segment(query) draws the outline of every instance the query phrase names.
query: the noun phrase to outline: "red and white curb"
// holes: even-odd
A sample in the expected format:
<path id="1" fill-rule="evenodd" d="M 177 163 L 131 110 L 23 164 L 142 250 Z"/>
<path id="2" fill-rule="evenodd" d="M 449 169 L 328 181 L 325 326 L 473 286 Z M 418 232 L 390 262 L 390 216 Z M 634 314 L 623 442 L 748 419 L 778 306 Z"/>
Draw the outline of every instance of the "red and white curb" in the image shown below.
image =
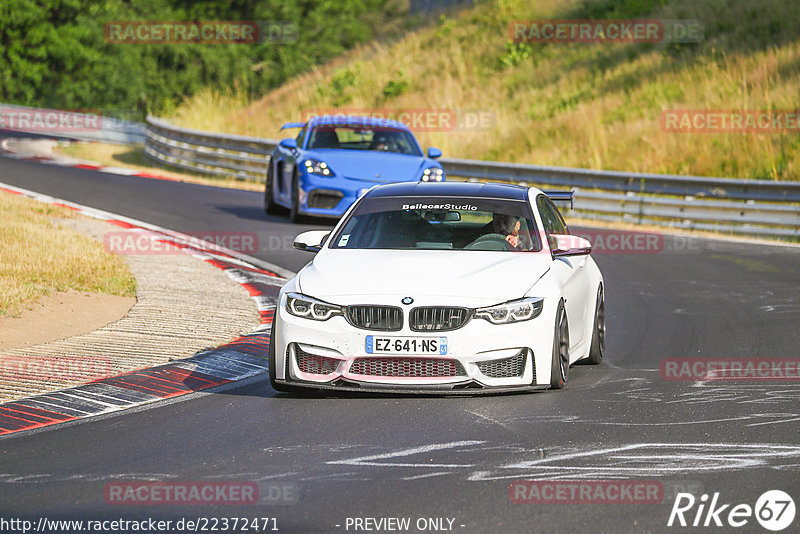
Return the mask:
<path id="1" fill-rule="evenodd" d="M 251 332 L 215 349 L 166 364 L 93 381 L 83 385 L 0 404 L 0 436 L 122 410 L 164 399 L 180 396 L 255 376 L 268 369 L 269 329 L 273 319 L 279 290 L 286 281 L 287 271 L 258 260 L 245 259 L 237 252 L 191 236 L 111 213 L 9 185 L 0 183 L 0 191 L 23 196 L 73 210 L 83 215 L 104 221 L 180 249 L 222 270 L 232 279 L 243 286 L 255 300 L 261 323 Z"/>
<path id="2" fill-rule="evenodd" d="M 142 177 L 152 179 L 181 182 L 180 179 L 128 168 L 109 166 L 104 166 L 89 162 L 76 160 L 76 159 L 58 155 L 43 155 L 18 151 L 12 147 L 10 143 L 25 140 L 23 138 L 0 139 L 0 148 L 3 152 L 3 156 L 15 159 L 30 161 L 63 167 L 91 170 L 106 173 L 128 176 Z"/>

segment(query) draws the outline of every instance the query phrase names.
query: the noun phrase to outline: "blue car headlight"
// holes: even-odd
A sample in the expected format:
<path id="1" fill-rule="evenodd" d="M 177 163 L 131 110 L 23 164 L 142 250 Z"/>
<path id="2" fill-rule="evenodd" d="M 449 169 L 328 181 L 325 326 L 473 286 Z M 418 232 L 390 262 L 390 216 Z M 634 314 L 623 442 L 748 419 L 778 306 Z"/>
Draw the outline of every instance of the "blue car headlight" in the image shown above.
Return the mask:
<path id="1" fill-rule="evenodd" d="M 440 182 L 444 180 L 444 172 L 442 168 L 436 167 L 427 167 L 423 172 L 421 178 L 421 182 Z"/>
<path id="2" fill-rule="evenodd" d="M 305 170 L 310 174 L 327 177 L 333 177 L 336 175 L 331 168 L 323 161 L 312 158 L 307 158 L 304 163 Z"/>
<path id="3" fill-rule="evenodd" d="M 299 317 L 320 321 L 324 321 L 334 316 L 343 314 L 343 309 L 339 306 L 321 301 L 312 297 L 293 292 L 287 294 L 285 306 L 286 311 L 292 315 Z"/>
<path id="4" fill-rule="evenodd" d="M 474 316 L 485 319 L 494 324 L 504 324 L 529 320 L 536 318 L 541 314 L 543 307 L 543 299 L 538 297 L 529 297 L 492 306 L 476 309 Z"/>

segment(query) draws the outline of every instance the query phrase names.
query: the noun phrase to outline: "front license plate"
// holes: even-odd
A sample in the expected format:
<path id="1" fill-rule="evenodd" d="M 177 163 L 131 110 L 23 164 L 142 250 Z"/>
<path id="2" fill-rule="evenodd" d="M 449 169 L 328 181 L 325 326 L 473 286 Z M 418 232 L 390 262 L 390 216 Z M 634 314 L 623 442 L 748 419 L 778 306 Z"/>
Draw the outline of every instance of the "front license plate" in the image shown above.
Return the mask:
<path id="1" fill-rule="evenodd" d="M 447 355 L 447 337 L 430 338 L 410 337 L 384 337 L 369 335 L 366 338 L 366 352 L 369 354 L 430 354 Z"/>

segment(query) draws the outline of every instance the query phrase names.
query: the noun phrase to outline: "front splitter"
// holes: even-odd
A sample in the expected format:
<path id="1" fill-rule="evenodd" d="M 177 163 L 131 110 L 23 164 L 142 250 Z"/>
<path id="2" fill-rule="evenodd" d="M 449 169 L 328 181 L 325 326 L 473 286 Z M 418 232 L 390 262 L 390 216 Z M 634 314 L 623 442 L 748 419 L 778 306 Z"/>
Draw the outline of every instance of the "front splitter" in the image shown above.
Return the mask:
<path id="1" fill-rule="evenodd" d="M 430 385 L 408 386 L 393 384 L 381 385 L 377 384 L 360 382 L 344 379 L 339 379 L 329 383 L 321 383 L 298 381 L 291 381 L 277 380 L 282 384 L 293 387 L 300 387 L 311 391 L 315 390 L 332 391 L 357 394 L 362 393 L 392 395 L 456 396 L 466 396 L 523 393 L 550 389 L 545 385 L 515 386 L 508 387 L 498 386 L 485 386 L 473 380 L 443 385 Z"/>

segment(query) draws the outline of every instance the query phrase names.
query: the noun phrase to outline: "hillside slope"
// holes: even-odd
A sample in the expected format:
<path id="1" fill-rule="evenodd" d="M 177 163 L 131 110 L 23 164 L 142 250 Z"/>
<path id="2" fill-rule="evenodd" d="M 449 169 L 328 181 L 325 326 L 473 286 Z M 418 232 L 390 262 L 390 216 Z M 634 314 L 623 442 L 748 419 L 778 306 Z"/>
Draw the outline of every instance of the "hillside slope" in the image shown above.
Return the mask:
<path id="1" fill-rule="evenodd" d="M 797 130 L 762 133 L 678 133 L 667 131 L 660 122 L 664 110 L 800 110 L 800 2 L 781 0 L 591 0 L 495 0 L 452 14 L 393 43 L 371 42 L 321 68 L 305 73 L 253 103 L 235 94 L 204 91 L 176 110 L 175 121 L 196 128 L 276 138 L 283 122 L 300 119 L 309 110 L 339 108 L 448 110 L 458 118 L 472 112 L 491 117 L 487 126 L 455 131 L 416 131 L 422 144 L 440 147 L 447 156 L 605 169 L 781 180 L 800 180 L 800 135 Z M 509 34 L 509 21 L 552 19 L 655 19 L 694 19 L 702 22 L 705 37 L 698 43 L 683 44 L 577 43 L 512 43 Z"/>

